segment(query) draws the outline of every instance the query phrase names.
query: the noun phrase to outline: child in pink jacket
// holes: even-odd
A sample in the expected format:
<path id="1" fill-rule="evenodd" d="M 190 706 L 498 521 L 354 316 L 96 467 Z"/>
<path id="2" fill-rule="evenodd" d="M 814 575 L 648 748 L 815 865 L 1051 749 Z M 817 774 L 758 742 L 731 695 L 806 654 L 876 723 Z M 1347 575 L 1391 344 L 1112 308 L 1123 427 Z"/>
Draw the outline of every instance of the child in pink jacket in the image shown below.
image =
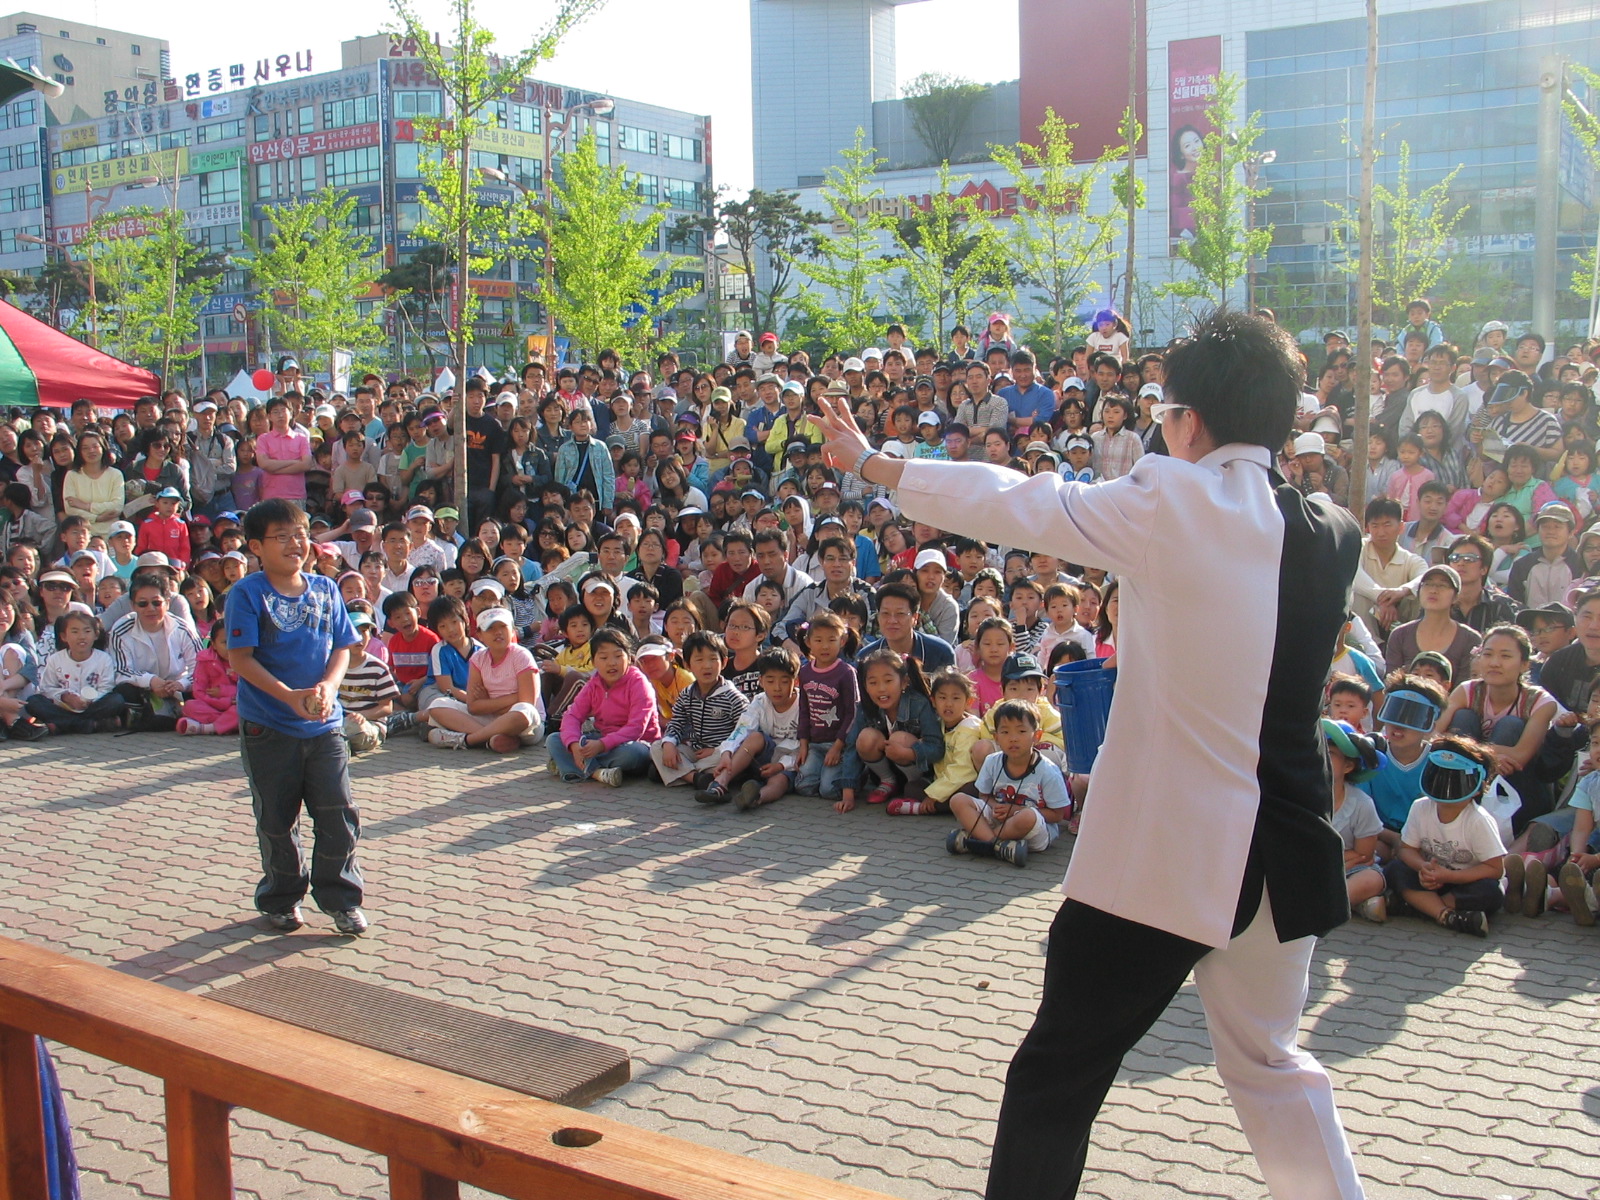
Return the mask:
<path id="1" fill-rule="evenodd" d="M 628 775 L 642 775 L 650 766 L 650 746 L 662 736 L 654 688 L 633 662 L 633 641 L 627 634 L 609 627 L 595 632 L 588 642 L 594 672 L 564 712 L 558 734 L 547 741 L 553 767 L 568 783 L 590 778 L 609 787 L 619 787 Z"/>
<path id="2" fill-rule="evenodd" d="M 218 620 L 214 626 L 206 647 L 197 656 L 194 677 L 193 698 L 185 702 L 175 730 L 180 734 L 232 734 L 238 730 L 239 720 L 236 706 L 237 678 L 227 659 L 227 631 L 225 622 Z"/>

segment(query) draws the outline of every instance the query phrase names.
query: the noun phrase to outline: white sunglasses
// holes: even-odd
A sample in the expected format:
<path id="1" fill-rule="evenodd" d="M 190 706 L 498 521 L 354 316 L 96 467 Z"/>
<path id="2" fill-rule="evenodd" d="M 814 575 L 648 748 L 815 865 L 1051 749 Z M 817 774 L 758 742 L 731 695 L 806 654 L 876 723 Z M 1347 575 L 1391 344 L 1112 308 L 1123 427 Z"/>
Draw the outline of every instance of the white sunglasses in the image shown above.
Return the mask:
<path id="1" fill-rule="evenodd" d="M 1178 410 L 1188 410 L 1191 406 L 1178 403 L 1164 402 L 1151 405 L 1150 411 L 1151 419 L 1157 424 L 1162 424 L 1168 414 Z"/>

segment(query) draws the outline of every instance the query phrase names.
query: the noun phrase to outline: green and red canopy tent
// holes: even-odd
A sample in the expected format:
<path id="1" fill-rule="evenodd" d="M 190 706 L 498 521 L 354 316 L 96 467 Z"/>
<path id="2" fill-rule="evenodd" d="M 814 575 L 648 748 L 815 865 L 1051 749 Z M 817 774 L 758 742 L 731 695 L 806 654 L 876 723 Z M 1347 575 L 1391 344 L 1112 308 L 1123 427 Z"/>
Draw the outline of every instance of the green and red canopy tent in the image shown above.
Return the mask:
<path id="1" fill-rule="evenodd" d="M 101 407 L 131 407 L 139 397 L 159 393 L 159 379 L 154 373 L 131 365 L 80 342 L 4 301 L 0 301 L 0 406 L 67 406 L 82 397 Z M 58 96 L 63 86 L 6 58 L 0 61 L 0 105 L 31 89 Z"/>

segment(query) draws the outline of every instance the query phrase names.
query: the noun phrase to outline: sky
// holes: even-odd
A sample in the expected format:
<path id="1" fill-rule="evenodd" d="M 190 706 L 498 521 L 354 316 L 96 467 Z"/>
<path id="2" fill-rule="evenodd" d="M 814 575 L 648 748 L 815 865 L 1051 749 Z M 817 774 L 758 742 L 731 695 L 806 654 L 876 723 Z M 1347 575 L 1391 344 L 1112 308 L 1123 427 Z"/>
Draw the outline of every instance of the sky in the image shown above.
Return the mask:
<path id="1" fill-rule="evenodd" d="M 748 61 L 750 0 L 612 0 L 569 37 L 537 75 L 554 82 L 713 117 L 716 182 L 743 192 L 752 178 L 750 71 Z M 397 22 L 389 0 L 273 0 L 269 3 L 196 4 L 188 0 L 40 0 L 28 10 L 169 40 L 175 73 L 309 49 L 319 70 L 337 68 L 341 40 L 386 29 Z M 973 17 L 971 0 L 923 0 L 897 9 L 897 78 L 902 84 L 925 71 L 944 71 L 985 83 L 1013 79 L 1018 75 L 1017 12 L 1009 3 L 983 15 L 985 61 L 974 64 L 970 51 Z M 476 0 L 476 19 L 496 33 L 503 50 L 521 49 L 554 10 L 553 0 Z M 422 19 L 444 26 L 449 8 L 445 0 L 412 0 Z M 779 56 L 774 69 L 806 69 Z"/>

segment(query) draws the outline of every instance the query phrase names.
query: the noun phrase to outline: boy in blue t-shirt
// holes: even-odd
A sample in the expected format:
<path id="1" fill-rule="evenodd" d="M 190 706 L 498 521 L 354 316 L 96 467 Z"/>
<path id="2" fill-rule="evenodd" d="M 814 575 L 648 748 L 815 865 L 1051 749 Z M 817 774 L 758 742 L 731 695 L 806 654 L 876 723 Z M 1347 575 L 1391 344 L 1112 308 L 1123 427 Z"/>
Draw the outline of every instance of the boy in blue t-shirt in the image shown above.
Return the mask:
<path id="1" fill-rule="evenodd" d="M 1422 794 L 1420 783 L 1428 741 L 1447 700 L 1442 690 L 1430 680 L 1415 675 L 1395 673 L 1385 681 L 1386 693 L 1377 721 L 1388 745 L 1386 757 L 1367 786 L 1384 828 L 1379 835 L 1379 857 L 1387 861 L 1400 854 L 1400 834 L 1417 798 Z"/>
<path id="2" fill-rule="evenodd" d="M 273 499 L 257 503 L 244 515 L 244 537 L 263 568 L 240 579 L 228 592 L 225 614 L 231 664 L 239 677 L 237 705 L 241 723 L 241 755 L 252 795 L 264 873 L 254 901 L 274 929 L 288 933 L 304 924 L 299 905 L 309 889 L 319 908 L 330 914 L 339 933 L 359 936 L 369 925 L 362 911 L 363 882 L 354 856 L 360 821 L 352 796 L 337 692 L 358 638 L 333 579 L 300 572 L 310 537 L 305 513 L 287 500 Z M 309 870 L 297 831 L 302 807 L 311 815 L 316 840 Z"/>

